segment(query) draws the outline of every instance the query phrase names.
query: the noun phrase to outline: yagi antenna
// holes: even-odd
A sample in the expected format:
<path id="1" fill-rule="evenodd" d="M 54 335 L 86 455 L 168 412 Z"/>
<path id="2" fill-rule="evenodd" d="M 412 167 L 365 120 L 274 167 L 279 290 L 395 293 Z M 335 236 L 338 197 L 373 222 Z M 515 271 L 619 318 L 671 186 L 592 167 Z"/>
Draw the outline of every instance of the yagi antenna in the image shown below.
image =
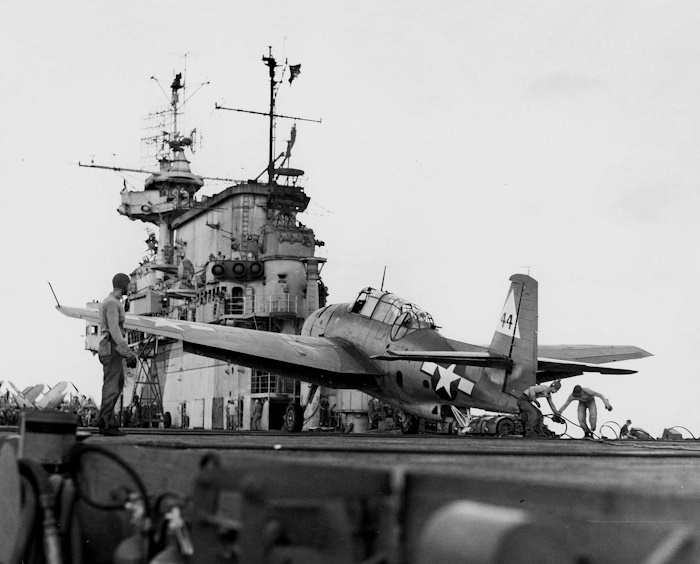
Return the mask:
<path id="1" fill-rule="evenodd" d="M 380 291 L 383 291 L 384 284 L 386 272 L 386 265 L 385 265 L 382 279 Z"/>
<path id="2" fill-rule="evenodd" d="M 54 297 L 56 301 L 58 307 L 60 307 L 60 304 L 58 299 L 54 291 L 50 282 L 48 282 L 49 286 Z"/>

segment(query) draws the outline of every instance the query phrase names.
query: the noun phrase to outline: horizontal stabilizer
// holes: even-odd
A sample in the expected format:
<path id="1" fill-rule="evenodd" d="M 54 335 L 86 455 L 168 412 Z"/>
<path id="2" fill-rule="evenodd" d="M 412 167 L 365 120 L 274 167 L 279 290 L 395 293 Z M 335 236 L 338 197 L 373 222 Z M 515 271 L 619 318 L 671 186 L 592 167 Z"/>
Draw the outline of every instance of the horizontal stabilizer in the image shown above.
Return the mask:
<path id="1" fill-rule="evenodd" d="M 539 354 L 537 372 L 537 382 L 541 383 L 574 376 L 580 375 L 586 372 L 595 372 L 612 375 L 635 374 L 635 370 L 613 368 L 600 365 L 605 363 L 643 358 L 654 355 L 636 346 L 624 345 L 544 345 L 539 347 Z"/>
<path id="2" fill-rule="evenodd" d="M 595 364 L 565 361 L 554 359 L 538 358 L 538 381 L 546 381 L 541 379 L 541 373 L 557 375 L 553 379 L 583 374 L 586 372 L 594 372 L 604 374 L 614 374 L 618 375 L 633 374 L 638 371 L 634 370 L 617 368 Z"/>
<path id="3" fill-rule="evenodd" d="M 654 355 L 638 347 L 629 345 L 540 345 L 538 352 L 540 356 L 549 359 L 555 359 L 558 361 L 569 361 L 596 364 L 644 358 Z"/>
<path id="4" fill-rule="evenodd" d="M 391 361 L 402 360 L 415 361 L 436 362 L 460 364 L 473 366 L 502 368 L 510 366 L 511 361 L 508 357 L 491 354 L 487 352 L 443 351 L 399 351 L 387 350 L 384 354 L 372 356 L 372 360 L 382 360 Z"/>

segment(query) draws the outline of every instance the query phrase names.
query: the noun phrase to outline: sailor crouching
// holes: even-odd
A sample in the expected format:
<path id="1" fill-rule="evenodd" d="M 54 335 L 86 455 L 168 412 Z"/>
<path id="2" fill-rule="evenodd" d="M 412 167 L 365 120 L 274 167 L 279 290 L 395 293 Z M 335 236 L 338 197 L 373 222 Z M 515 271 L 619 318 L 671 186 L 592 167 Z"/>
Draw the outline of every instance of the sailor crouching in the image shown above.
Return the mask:
<path id="1" fill-rule="evenodd" d="M 524 436 L 549 437 L 543 426 L 543 417 L 542 412 L 538 409 L 540 405 L 537 399 L 542 397 L 546 398 L 554 414 L 559 413 L 550 396 L 561 388 L 561 382 L 557 380 L 549 384 L 535 385 L 527 388 L 517 400 L 517 404 L 521 421 L 523 426 Z"/>

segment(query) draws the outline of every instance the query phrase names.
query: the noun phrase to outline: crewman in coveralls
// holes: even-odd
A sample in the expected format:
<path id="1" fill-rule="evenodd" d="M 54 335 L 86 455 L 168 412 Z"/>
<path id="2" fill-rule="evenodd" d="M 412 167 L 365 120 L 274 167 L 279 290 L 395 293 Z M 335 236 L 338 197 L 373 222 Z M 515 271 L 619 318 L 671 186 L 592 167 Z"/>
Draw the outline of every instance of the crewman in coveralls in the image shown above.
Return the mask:
<path id="1" fill-rule="evenodd" d="M 100 433 L 106 436 L 120 436 L 124 434 L 119 428 L 114 411 L 115 406 L 124 386 L 124 359 L 128 367 L 133 368 L 137 366 L 137 357 L 129 347 L 125 339 L 124 332 L 125 311 L 121 301 L 128 292 L 130 278 L 126 274 L 117 273 L 112 280 L 113 290 L 100 304 L 99 312 L 101 328 L 103 337 L 98 348 L 98 357 L 103 366 L 103 375 L 102 400 L 97 419 L 97 424 Z"/>

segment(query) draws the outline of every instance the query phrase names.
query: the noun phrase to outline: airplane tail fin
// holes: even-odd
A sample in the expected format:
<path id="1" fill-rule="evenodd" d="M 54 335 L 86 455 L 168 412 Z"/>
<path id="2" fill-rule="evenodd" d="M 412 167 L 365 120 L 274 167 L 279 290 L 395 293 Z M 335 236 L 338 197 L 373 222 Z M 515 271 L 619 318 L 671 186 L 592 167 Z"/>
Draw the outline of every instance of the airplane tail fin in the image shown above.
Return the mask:
<path id="1" fill-rule="evenodd" d="M 517 395 L 536 382 L 537 361 L 538 285 L 537 281 L 529 276 L 515 273 L 510 279 L 511 283 L 488 353 L 509 357 L 512 361 L 512 367 L 506 371 L 503 387 L 504 392 Z"/>

